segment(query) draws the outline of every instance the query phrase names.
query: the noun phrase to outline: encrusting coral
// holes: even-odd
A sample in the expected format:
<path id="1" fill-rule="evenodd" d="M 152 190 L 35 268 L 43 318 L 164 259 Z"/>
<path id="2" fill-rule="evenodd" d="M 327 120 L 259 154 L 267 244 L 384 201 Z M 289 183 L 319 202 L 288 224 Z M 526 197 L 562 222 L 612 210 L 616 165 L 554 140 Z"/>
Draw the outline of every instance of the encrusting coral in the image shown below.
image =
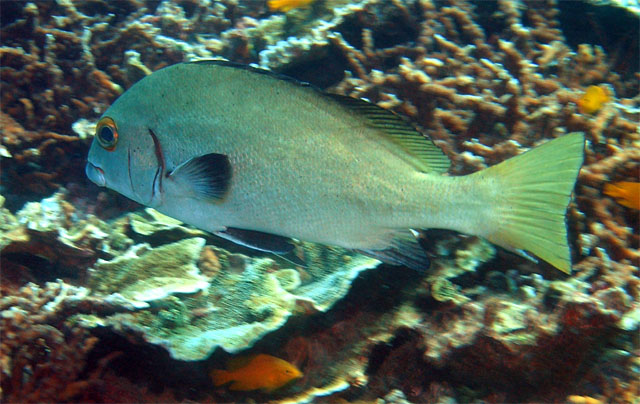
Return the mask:
<path id="1" fill-rule="evenodd" d="M 219 346 L 228 352 L 237 352 L 251 347 L 266 334 L 282 327 L 291 316 L 305 316 L 318 311 L 326 311 L 348 292 L 352 280 L 362 271 L 375 267 L 379 264 L 378 260 L 340 250 L 303 243 L 298 246 L 305 266 L 298 269 L 283 268 L 274 260 L 231 253 L 215 246 L 204 247 L 205 240 L 201 238 L 189 238 L 184 240 L 150 249 L 149 245 L 138 245 L 112 261 L 98 261 L 92 270 L 88 285 L 93 294 L 101 296 L 118 296 L 139 309 L 151 308 L 104 318 L 93 316 L 84 317 L 85 324 L 109 326 L 128 332 L 134 331 L 141 334 L 148 342 L 164 346 L 174 358 L 184 360 L 200 360 L 206 358 Z M 198 271 L 196 264 L 200 264 L 208 278 Z"/>
<path id="2" fill-rule="evenodd" d="M 201 238 L 191 238 L 153 249 L 147 244 L 135 245 L 123 254 L 110 261 L 98 260 L 90 271 L 88 286 L 92 291 L 101 295 L 119 294 L 137 308 L 149 308 L 149 302 L 162 299 L 176 293 L 186 294 L 199 292 L 209 286 L 207 279 L 199 273 L 196 263 L 205 240 Z"/>

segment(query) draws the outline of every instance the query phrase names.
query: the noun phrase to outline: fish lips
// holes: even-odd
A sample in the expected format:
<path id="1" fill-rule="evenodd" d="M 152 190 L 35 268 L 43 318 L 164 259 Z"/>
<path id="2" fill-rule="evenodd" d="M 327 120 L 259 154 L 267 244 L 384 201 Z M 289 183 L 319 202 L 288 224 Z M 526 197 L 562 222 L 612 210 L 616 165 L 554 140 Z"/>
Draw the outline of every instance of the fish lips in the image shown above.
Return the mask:
<path id="1" fill-rule="evenodd" d="M 88 178 L 97 185 L 102 187 L 106 186 L 106 180 L 104 175 L 104 171 L 90 162 L 88 162 L 85 168 L 85 172 Z"/>

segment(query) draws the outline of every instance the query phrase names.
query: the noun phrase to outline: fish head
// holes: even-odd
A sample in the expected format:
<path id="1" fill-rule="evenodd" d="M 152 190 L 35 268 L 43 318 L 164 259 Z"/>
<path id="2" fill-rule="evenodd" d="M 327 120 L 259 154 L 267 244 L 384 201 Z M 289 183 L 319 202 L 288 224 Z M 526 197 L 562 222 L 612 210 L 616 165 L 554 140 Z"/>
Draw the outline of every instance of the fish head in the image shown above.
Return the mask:
<path id="1" fill-rule="evenodd" d="M 282 386 L 287 384 L 302 377 L 303 377 L 303 373 L 294 365 L 288 362 L 282 360 L 277 367 L 277 371 L 273 373 L 277 380 L 274 385 Z"/>
<path id="2" fill-rule="evenodd" d="M 134 112 L 127 110 L 126 92 L 106 111 L 97 124 L 94 139 L 89 151 L 85 171 L 88 178 L 99 186 L 109 188 L 141 204 L 152 207 L 158 207 L 162 201 L 162 178 L 165 174 L 164 157 L 155 136 L 145 121 L 135 117 Z"/>

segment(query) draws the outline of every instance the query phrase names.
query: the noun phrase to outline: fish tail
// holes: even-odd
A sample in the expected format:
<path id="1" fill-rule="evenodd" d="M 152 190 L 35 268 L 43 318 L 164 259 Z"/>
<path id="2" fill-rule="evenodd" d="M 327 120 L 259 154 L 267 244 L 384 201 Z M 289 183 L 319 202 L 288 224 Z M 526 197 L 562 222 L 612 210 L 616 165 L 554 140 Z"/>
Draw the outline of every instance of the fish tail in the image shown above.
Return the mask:
<path id="1" fill-rule="evenodd" d="M 584 137 L 583 133 L 572 133 L 548 142 L 521 155 L 512 158 L 475 174 L 496 187 L 493 202 L 494 207 L 491 215 L 494 225 L 488 227 L 484 236 L 490 241 L 505 248 L 516 251 L 527 250 L 565 273 L 571 273 L 571 254 L 567 239 L 565 216 L 578 173 L 583 161 Z"/>
<path id="2" fill-rule="evenodd" d="M 607 195 L 613 197 L 618 197 L 623 196 L 624 192 L 624 190 L 616 183 L 608 183 L 604 185 L 603 192 Z"/>
<path id="3" fill-rule="evenodd" d="M 231 381 L 232 379 L 230 371 L 222 370 L 215 369 L 210 372 L 210 375 L 215 386 L 220 386 L 225 384 Z"/>

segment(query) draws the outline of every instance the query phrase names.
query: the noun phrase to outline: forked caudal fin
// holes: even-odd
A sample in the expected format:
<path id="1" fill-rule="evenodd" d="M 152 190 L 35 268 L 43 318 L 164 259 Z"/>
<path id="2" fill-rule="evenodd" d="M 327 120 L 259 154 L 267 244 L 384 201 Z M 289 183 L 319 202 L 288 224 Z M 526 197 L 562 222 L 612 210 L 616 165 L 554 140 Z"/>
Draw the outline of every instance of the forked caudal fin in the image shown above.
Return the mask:
<path id="1" fill-rule="evenodd" d="M 498 190 L 493 211 L 494 225 L 489 233 L 484 235 L 488 240 L 507 249 L 528 251 L 566 273 L 571 273 L 571 255 L 567 240 L 565 216 L 578 173 L 583 161 L 584 137 L 583 133 L 572 133 L 546 143 L 523 154 L 512 158 L 473 175 L 494 183 Z"/>

